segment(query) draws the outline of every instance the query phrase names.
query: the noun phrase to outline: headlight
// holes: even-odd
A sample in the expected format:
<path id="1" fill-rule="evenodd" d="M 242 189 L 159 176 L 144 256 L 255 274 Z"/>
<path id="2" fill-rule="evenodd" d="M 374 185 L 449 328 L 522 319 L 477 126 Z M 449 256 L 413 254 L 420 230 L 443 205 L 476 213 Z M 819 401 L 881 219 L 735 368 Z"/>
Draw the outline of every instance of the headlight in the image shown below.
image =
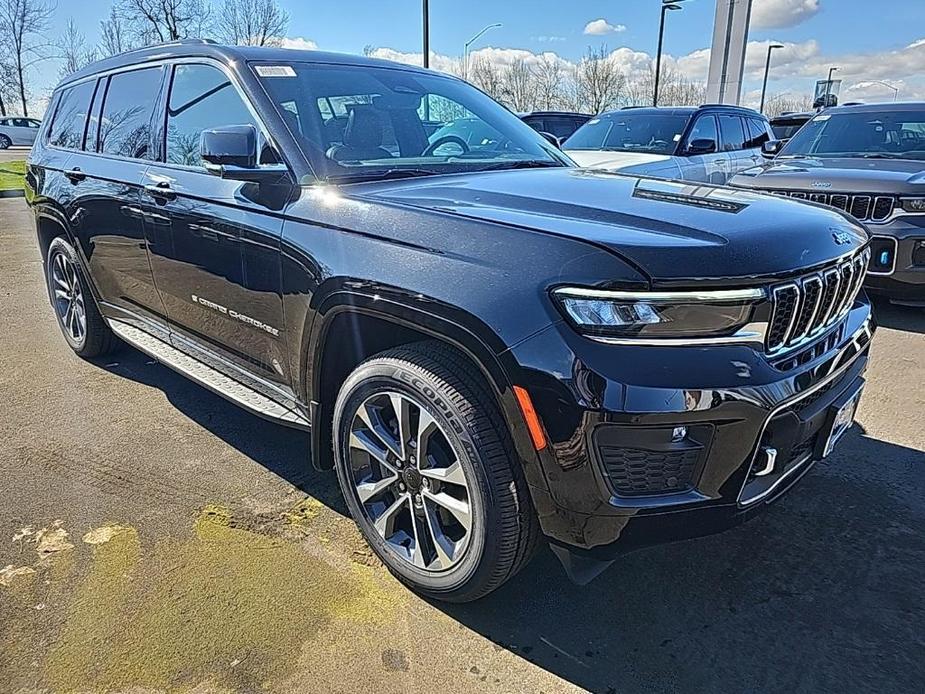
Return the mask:
<path id="1" fill-rule="evenodd" d="M 908 212 L 919 213 L 925 213 L 925 197 L 919 197 L 915 198 L 902 198 L 900 202 L 903 209 Z"/>
<path id="2" fill-rule="evenodd" d="M 766 297 L 763 289 L 727 290 L 695 292 L 639 292 L 611 291 L 566 287 L 554 290 L 553 295 L 567 317 L 579 331 L 590 336 L 634 339 L 679 339 L 720 338 L 736 335 L 750 323 L 755 306 Z"/>

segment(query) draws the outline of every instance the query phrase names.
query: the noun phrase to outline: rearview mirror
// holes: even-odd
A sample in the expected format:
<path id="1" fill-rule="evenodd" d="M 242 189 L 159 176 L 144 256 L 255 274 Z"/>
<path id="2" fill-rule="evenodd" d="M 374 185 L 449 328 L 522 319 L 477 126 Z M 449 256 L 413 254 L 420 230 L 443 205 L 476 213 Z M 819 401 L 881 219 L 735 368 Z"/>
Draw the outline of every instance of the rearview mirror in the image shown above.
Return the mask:
<path id="1" fill-rule="evenodd" d="M 717 149 L 717 144 L 714 139 L 704 138 L 702 139 L 695 139 L 689 142 L 687 149 L 687 154 L 692 155 L 700 155 L 714 153 Z"/>
<path id="2" fill-rule="evenodd" d="M 784 143 L 780 140 L 769 140 L 762 144 L 761 151 L 762 156 L 770 159 L 776 156 L 781 150 Z"/>
<path id="3" fill-rule="evenodd" d="M 259 165 L 256 127 L 252 125 L 233 125 L 204 130 L 200 135 L 200 156 L 205 163 L 208 172 L 225 179 L 245 181 L 268 181 L 286 175 L 288 169 L 282 164 Z"/>
<path id="4" fill-rule="evenodd" d="M 545 138 L 549 142 L 557 148 L 561 148 L 561 141 L 554 135 L 548 132 L 543 131 L 539 131 L 539 134 Z"/>

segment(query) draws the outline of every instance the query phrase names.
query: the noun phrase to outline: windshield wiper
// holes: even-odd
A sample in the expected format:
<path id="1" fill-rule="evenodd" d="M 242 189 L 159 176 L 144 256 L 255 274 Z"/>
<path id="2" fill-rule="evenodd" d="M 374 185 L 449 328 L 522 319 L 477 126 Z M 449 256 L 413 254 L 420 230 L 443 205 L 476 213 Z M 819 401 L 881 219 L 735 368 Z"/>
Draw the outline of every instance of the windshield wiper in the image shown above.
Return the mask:
<path id="1" fill-rule="evenodd" d="M 567 166 L 563 162 L 538 160 L 520 160 L 516 161 L 504 162 L 487 166 L 477 170 L 480 171 L 507 170 L 519 169 L 542 168 L 557 168 Z"/>
<path id="2" fill-rule="evenodd" d="M 384 170 L 360 171 L 335 174 L 328 177 L 328 181 L 334 183 L 347 183 L 382 180 L 386 180 L 437 175 L 441 172 L 430 169 L 410 168 L 391 168 Z"/>
<path id="3" fill-rule="evenodd" d="M 867 153 L 862 153 L 860 157 L 865 158 L 890 159 L 903 159 L 902 155 L 889 153 L 877 152 L 869 152 Z"/>

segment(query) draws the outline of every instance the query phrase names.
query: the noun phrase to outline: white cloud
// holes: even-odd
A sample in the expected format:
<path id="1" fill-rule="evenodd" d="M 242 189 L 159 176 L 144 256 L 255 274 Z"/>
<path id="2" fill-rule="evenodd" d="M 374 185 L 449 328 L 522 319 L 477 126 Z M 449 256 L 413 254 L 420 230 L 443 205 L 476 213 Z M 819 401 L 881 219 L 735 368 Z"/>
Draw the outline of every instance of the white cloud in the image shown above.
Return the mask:
<path id="1" fill-rule="evenodd" d="M 819 12 L 820 6 L 819 0 L 754 0 L 751 15 L 751 27 L 756 28 L 774 28 L 793 27 L 805 21 Z"/>
<path id="2" fill-rule="evenodd" d="M 626 26 L 621 24 L 613 25 L 602 18 L 588 22 L 584 28 L 583 33 L 586 35 L 604 35 L 626 31 Z"/>
<path id="3" fill-rule="evenodd" d="M 908 45 L 906 49 L 912 49 L 919 48 L 925 46 L 925 38 L 914 41 Z"/>
<path id="4" fill-rule="evenodd" d="M 282 38 L 280 45 L 283 48 L 302 50 L 317 50 L 318 46 L 315 41 L 301 37 L 287 38 Z"/>
<path id="5" fill-rule="evenodd" d="M 566 37 L 553 35 L 548 36 L 537 36 L 531 37 L 533 40 L 544 43 L 547 42 L 561 42 L 566 41 Z"/>

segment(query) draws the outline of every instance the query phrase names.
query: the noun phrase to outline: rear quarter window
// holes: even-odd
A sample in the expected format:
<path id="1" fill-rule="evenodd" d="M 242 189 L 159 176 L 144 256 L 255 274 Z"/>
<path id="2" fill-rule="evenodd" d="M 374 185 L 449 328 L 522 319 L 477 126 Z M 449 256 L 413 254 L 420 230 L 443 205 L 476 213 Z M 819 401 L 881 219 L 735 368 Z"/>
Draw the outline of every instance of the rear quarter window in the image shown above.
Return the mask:
<path id="1" fill-rule="evenodd" d="M 78 149 L 82 147 L 85 127 L 95 84 L 94 79 L 63 90 L 58 99 L 48 139 L 50 145 L 70 149 Z"/>

